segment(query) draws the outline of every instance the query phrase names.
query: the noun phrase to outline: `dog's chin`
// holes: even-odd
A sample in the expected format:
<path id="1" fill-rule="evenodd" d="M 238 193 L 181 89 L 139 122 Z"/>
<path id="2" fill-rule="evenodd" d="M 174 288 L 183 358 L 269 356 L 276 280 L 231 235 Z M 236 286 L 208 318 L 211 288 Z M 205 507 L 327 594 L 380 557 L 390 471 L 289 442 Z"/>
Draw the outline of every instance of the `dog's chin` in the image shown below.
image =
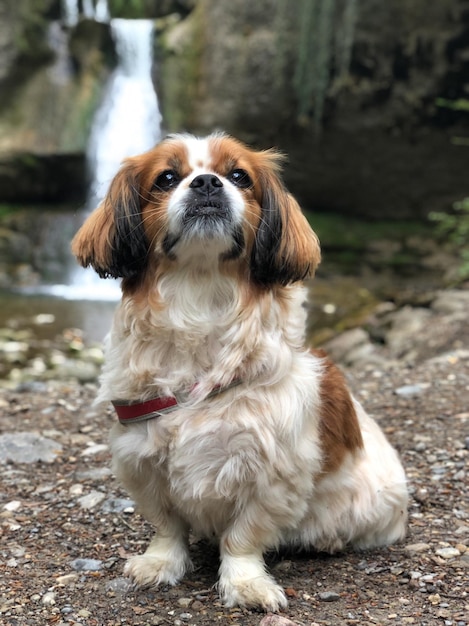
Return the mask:
<path id="1" fill-rule="evenodd" d="M 231 212 L 228 207 L 222 204 L 211 204 L 209 205 L 194 205 L 190 206 L 186 209 L 182 218 L 181 229 L 181 235 L 185 240 L 198 239 L 202 240 L 223 239 L 230 235 L 233 230 L 233 224 Z"/>
<path id="2" fill-rule="evenodd" d="M 243 251 L 245 242 L 241 225 L 236 224 L 233 218 L 231 210 L 223 204 L 212 204 L 210 205 L 192 205 L 186 208 L 177 229 L 167 235 L 163 243 L 163 249 L 168 256 L 174 259 L 200 255 L 204 258 L 210 257 L 225 260 L 238 258 Z"/>

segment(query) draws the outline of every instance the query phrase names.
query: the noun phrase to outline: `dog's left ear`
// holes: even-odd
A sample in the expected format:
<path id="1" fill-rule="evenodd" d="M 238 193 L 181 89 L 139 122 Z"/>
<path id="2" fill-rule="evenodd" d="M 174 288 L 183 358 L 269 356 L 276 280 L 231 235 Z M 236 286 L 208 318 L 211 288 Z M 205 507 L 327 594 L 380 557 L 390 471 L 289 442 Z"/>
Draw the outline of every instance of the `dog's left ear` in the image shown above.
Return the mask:
<path id="1" fill-rule="evenodd" d="M 286 189 L 279 175 L 279 156 L 274 152 L 266 151 L 261 154 L 263 162 L 259 170 L 259 181 L 262 189 L 261 216 L 251 255 L 251 273 L 256 282 L 264 286 L 279 284 L 284 285 L 302 280 L 313 275 L 321 257 L 318 239 L 302 212 L 298 203 Z"/>
<path id="2" fill-rule="evenodd" d="M 81 265 L 86 267 L 91 265 L 102 278 L 112 277 L 117 278 L 132 277 L 139 273 L 145 265 L 148 249 L 147 239 L 142 222 L 140 200 L 141 202 L 139 177 L 136 164 L 129 158 L 113 180 L 105 198 L 99 207 L 89 216 L 72 241 L 72 251 Z"/>

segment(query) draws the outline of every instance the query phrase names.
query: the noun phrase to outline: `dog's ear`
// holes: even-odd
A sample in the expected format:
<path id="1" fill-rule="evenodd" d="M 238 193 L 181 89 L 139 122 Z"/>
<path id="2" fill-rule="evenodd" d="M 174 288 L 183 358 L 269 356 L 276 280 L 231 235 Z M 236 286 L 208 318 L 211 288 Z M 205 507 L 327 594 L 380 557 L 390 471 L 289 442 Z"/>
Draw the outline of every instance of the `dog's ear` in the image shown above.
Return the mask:
<path id="1" fill-rule="evenodd" d="M 148 244 L 142 222 L 140 200 L 139 177 L 135 163 L 129 158 L 113 180 L 105 198 L 98 208 L 89 216 L 72 241 L 72 251 L 81 265 L 86 267 L 91 265 L 100 276 L 118 278 L 136 276 L 145 266 L 148 249 Z"/>
<path id="2" fill-rule="evenodd" d="M 262 153 L 263 163 L 259 170 L 259 181 L 262 189 L 261 206 L 261 215 L 251 255 L 251 275 L 261 285 L 268 286 L 277 284 L 286 285 L 312 276 L 320 260 L 320 248 L 318 239 L 302 212 L 298 203 L 286 189 L 279 175 L 279 156 L 274 152 L 267 151 Z"/>

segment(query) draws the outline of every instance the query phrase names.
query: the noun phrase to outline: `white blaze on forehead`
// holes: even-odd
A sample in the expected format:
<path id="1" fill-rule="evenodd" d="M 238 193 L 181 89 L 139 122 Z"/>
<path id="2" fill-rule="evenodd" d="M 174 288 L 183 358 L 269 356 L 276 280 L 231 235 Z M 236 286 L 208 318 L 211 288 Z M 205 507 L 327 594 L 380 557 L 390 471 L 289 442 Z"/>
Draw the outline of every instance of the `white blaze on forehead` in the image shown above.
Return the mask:
<path id="1" fill-rule="evenodd" d="M 192 180 L 201 174 L 214 173 L 213 166 L 213 157 L 211 153 L 212 141 L 218 136 L 214 134 L 204 138 L 199 138 L 189 135 L 176 135 L 177 139 L 181 140 L 185 146 L 187 163 L 190 172 L 172 191 L 168 201 L 168 232 L 178 236 L 184 230 L 184 213 L 192 199 L 190 185 Z M 242 223 L 244 211 L 244 198 L 240 190 L 229 180 L 216 172 L 217 177 L 222 181 L 223 193 L 221 199 L 231 211 L 231 227 L 220 233 L 220 240 L 223 244 L 225 250 L 227 243 L 232 244 L 233 227 Z M 213 250 L 217 251 L 216 246 L 212 245 Z M 204 235 L 202 229 L 200 234 Z"/>
<path id="2" fill-rule="evenodd" d="M 184 140 L 187 150 L 189 167 L 193 170 L 208 169 L 211 164 L 211 156 L 209 148 L 209 142 L 208 138 L 198 138 L 185 135 Z"/>

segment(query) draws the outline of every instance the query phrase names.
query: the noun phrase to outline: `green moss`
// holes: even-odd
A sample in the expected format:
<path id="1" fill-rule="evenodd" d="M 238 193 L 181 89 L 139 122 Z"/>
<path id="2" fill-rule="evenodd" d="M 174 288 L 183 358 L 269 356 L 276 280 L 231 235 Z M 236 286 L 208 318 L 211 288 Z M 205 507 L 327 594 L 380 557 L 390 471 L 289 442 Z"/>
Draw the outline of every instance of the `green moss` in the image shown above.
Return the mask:
<path id="1" fill-rule="evenodd" d="M 74 151 L 82 149 L 85 145 L 90 134 L 95 112 L 98 107 L 102 97 L 103 91 L 103 83 L 98 81 L 97 76 L 89 76 L 83 78 L 79 85 L 75 87 L 75 101 L 76 105 L 70 112 L 70 116 L 66 125 L 64 125 L 64 132 L 61 141 L 62 148 L 67 151 Z"/>
<path id="2" fill-rule="evenodd" d="M 318 235 L 324 248 L 343 250 L 345 254 L 350 254 L 354 251 L 358 252 L 367 249 L 370 242 L 380 240 L 403 241 L 412 235 L 425 236 L 431 236 L 432 230 L 430 226 L 420 221 L 366 221 L 362 219 L 330 213 L 319 213 L 305 212 L 307 219 Z"/>
<path id="3" fill-rule="evenodd" d="M 176 131 L 194 129 L 196 114 L 196 104 L 204 97 L 200 95 L 202 56 L 205 46 L 205 35 L 202 5 L 198 5 L 185 20 L 176 23 L 171 19 L 159 21 L 157 32 L 156 55 L 161 74 L 159 81 L 159 98 L 165 129 L 169 131 Z"/>
<path id="4" fill-rule="evenodd" d="M 13 205 L 2 203 L 0 203 L 0 221 L 6 217 L 10 216 L 13 212 L 14 213 L 17 208 Z"/>
<path id="5" fill-rule="evenodd" d="M 109 0 L 109 4 L 110 12 L 113 17 L 128 18 L 126 19 L 144 18 L 147 14 L 147 6 L 149 3 L 144 0 Z"/>

